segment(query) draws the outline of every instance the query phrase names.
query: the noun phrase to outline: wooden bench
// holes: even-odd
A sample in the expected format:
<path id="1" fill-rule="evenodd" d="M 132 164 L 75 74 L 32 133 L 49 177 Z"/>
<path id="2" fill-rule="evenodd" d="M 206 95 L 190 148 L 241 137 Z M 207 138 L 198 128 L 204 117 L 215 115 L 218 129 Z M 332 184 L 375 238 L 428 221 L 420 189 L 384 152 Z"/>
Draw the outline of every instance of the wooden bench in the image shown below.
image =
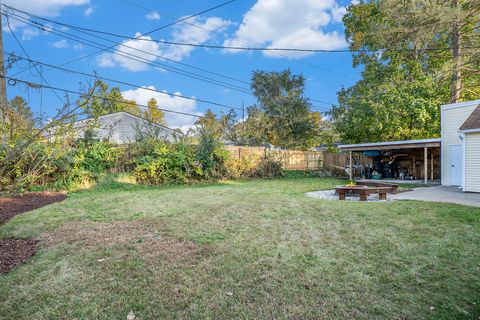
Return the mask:
<path id="1" fill-rule="evenodd" d="M 362 185 L 376 187 L 385 187 L 390 188 L 390 192 L 389 193 L 393 194 L 397 194 L 399 186 L 397 184 L 380 182 L 364 181 L 356 181 L 357 186 L 358 185 Z"/>
<path id="2" fill-rule="evenodd" d="M 372 194 L 378 194 L 380 200 L 387 200 L 387 193 L 392 191 L 392 187 L 378 187 L 370 186 L 358 185 L 356 186 L 337 186 L 335 189 L 339 196 L 339 200 L 345 200 L 346 194 L 355 194 L 359 195 L 361 201 L 367 201 L 368 196 Z"/>

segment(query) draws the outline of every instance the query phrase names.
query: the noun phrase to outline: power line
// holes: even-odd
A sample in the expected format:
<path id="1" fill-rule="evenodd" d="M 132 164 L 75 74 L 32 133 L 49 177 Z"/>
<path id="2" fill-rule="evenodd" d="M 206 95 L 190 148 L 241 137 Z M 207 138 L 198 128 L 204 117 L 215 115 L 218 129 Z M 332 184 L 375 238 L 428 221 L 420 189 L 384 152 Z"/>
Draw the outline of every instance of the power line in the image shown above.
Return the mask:
<path id="1" fill-rule="evenodd" d="M 10 6 L 5 6 L 10 9 L 24 14 L 32 18 L 44 21 L 73 29 L 84 34 L 87 34 L 96 38 L 113 43 L 118 43 L 116 42 L 90 33 L 92 32 L 102 34 L 108 34 L 107 32 L 97 31 L 97 30 L 81 27 L 45 18 L 38 16 L 26 11 L 14 8 Z M 185 63 L 163 56 L 155 54 L 136 48 L 126 45 L 124 41 L 119 45 L 141 52 L 146 53 L 152 56 L 174 63 L 181 65 L 207 73 L 242 83 L 249 84 L 249 83 L 243 80 L 208 70 Z M 134 41 L 146 40 L 148 39 L 142 38 L 129 37 L 129 40 Z M 43 25 L 39 24 L 39 25 L 48 30 L 49 28 Z M 19 18 L 21 16 L 15 15 Z M 37 24 L 37 22 L 31 22 Z"/>
<path id="2" fill-rule="evenodd" d="M 325 68 L 312 63 L 300 60 L 294 60 L 296 63 L 306 65 L 320 70 L 326 72 L 337 75 L 346 78 L 354 79 L 350 76 L 345 74 L 340 73 L 336 71 Z M 206 30 L 210 32 L 218 32 L 217 28 L 216 30 L 209 29 L 197 24 L 188 22 L 189 21 L 184 21 L 183 23 L 193 26 L 200 29 Z M 140 7 L 144 10 L 151 12 L 157 12 L 156 10 L 150 9 L 149 9 L 145 7 L 135 5 L 132 1 L 122 0 L 119 1 L 138 7 Z M 285 58 L 289 58 L 289 56 L 284 54 L 280 52 L 276 53 Z M 173 19 L 175 18 L 173 18 L 163 13 L 163 15 L 164 15 Z M 244 41 L 240 40 L 240 42 L 247 43 Z"/>
<path id="3" fill-rule="evenodd" d="M 26 50 L 17 37 L 15 33 L 11 27 L 10 22 L 8 16 L 7 17 L 7 26 L 12 35 L 19 46 L 25 55 L 29 58 L 30 58 Z M 40 76 L 47 85 L 49 85 L 49 83 L 45 77 L 44 77 L 42 72 L 35 66 L 34 66 L 36 70 Z M 54 94 L 62 104 L 63 106 L 65 103 L 65 101 L 59 96 L 57 92 L 52 90 L 52 91 Z M 41 117 L 43 116 L 42 114 Z"/>
<path id="4" fill-rule="evenodd" d="M 74 74 L 100 79 L 106 81 L 113 82 L 119 84 L 133 87 L 157 93 L 164 95 L 173 96 L 180 98 L 208 104 L 227 109 L 232 109 L 240 111 L 244 111 L 242 108 L 234 107 L 219 103 L 202 99 L 193 98 L 181 95 L 168 93 L 147 87 L 141 86 L 137 84 L 105 77 L 101 76 L 97 74 L 92 74 L 74 70 L 51 64 L 32 59 L 30 57 L 26 58 L 17 55 L 13 53 L 6 52 L 6 54 L 21 60 L 27 61 L 34 65 L 38 64 L 46 67 L 56 69 L 68 73 Z M 323 112 L 331 108 L 324 106 L 318 106 L 312 105 L 311 108 L 314 109 L 319 109 Z"/>
<path id="5" fill-rule="evenodd" d="M 323 71 L 340 76 L 347 78 L 352 78 L 352 77 L 335 71 L 327 68 L 321 67 L 315 64 L 307 62 L 300 60 L 295 60 L 296 63 L 303 64 Z M 119 0 L 121 1 L 128 4 L 135 6 L 147 11 L 152 12 L 158 12 L 155 10 L 147 8 L 144 6 L 137 5 L 132 2 L 133 1 L 123 0 Z M 210 32 L 217 32 L 217 30 L 215 30 L 209 29 L 197 24 L 188 22 L 189 21 L 186 21 L 182 22 L 200 29 L 206 30 Z M 290 57 L 280 52 L 278 52 L 279 55 L 285 57 L 285 58 L 289 58 Z M 171 17 L 163 13 L 163 15 L 164 15 L 171 18 Z M 246 43 L 245 41 L 241 41 L 241 42 Z"/>
<path id="6" fill-rule="evenodd" d="M 227 5 L 236 1 L 237 0 L 231 0 L 221 4 L 202 11 L 177 20 L 173 22 L 157 28 L 142 34 L 136 37 L 138 38 L 151 34 L 158 31 L 169 27 L 182 22 L 200 15 L 214 10 Z M 116 44 L 106 48 L 104 48 L 99 51 L 97 51 L 88 55 L 82 56 L 80 57 L 65 63 L 62 65 L 68 65 L 87 58 L 88 57 L 101 53 L 105 51 L 116 47 L 120 43 L 116 43 Z M 12 8 L 5 5 L 4 4 L 5 7 L 10 8 Z"/>
<path id="7" fill-rule="evenodd" d="M 38 88 L 45 88 L 53 90 L 60 91 L 67 93 L 83 96 L 87 95 L 86 93 L 52 86 L 34 83 L 16 78 L 5 76 L 4 78 L 8 80 L 8 84 L 12 86 L 16 85 L 18 83 L 22 83 L 29 87 Z M 118 103 L 122 103 L 127 105 L 136 106 L 143 108 L 150 108 L 146 105 L 134 103 L 124 100 L 119 100 L 106 97 L 103 97 L 95 95 L 88 95 L 91 97 L 109 101 Z M 195 114 L 184 112 L 167 109 L 157 107 L 156 109 L 165 112 L 177 114 L 190 116 L 199 118 L 203 118 L 205 117 Z"/>
<path id="8" fill-rule="evenodd" d="M 266 47 L 249 47 L 235 46 L 215 45 L 192 43 L 187 43 L 163 40 L 142 38 L 143 36 L 153 33 L 151 32 L 136 37 L 90 28 L 78 26 L 41 17 L 35 15 L 19 9 L 7 5 L 3 5 L 8 8 L 26 14 L 31 17 L 71 28 L 71 29 L 80 30 L 111 36 L 128 40 L 135 40 L 147 42 L 152 42 L 171 45 L 195 47 L 214 49 L 247 51 L 276 51 L 295 52 L 318 53 L 339 53 L 364 52 L 383 52 L 385 49 L 365 49 L 361 50 L 341 49 L 324 49 L 302 48 L 288 48 Z M 447 51 L 453 49 L 448 47 L 444 48 L 433 48 L 411 49 L 407 48 L 397 49 L 394 51 Z M 478 49 L 480 46 L 468 46 L 466 47 L 462 47 L 462 49 Z M 151 12 L 155 12 L 157 11 L 149 10 Z M 148 10 L 144 7 L 140 6 L 142 8 Z M 208 30 L 212 32 L 216 30 Z M 129 3 L 129 1 L 123 1 Z"/>
<path id="9" fill-rule="evenodd" d="M 42 30 L 47 31 L 77 42 L 98 48 L 99 43 L 74 35 L 54 29 L 49 26 L 45 26 L 37 22 L 32 22 L 18 15 L 14 14 L 16 16 L 22 19 L 24 19 L 23 22 L 28 23 L 33 26 Z M 128 46 L 123 43 L 121 45 L 131 49 L 151 55 L 162 59 L 183 65 L 209 73 L 244 83 L 248 83 L 248 82 L 228 76 L 183 63 L 142 50 Z M 96 31 L 91 29 L 79 27 L 39 17 L 28 12 L 7 6 L 10 9 L 21 12 L 33 18 L 41 19 L 42 20 L 75 29 Z M 134 56 L 143 60 L 138 62 L 141 62 L 150 65 L 155 62 L 148 60 L 138 56 Z M 228 88 L 245 93 L 251 94 L 251 92 L 237 86 L 240 90 L 230 87 Z M 103 40 L 115 43 L 109 39 L 92 35 Z M 180 72 L 189 72 L 179 69 L 173 69 L 176 71 L 180 70 Z M 214 81 L 218 81 L 218 80 L 207 78 L 211 84 L 210 80 Z M 234 86 L 230 84 L 227 84 L 223 82 L 222 85 Z M 82 41 L 87 41 L 94 44 L 87 44 Z M 82 40 L 75 39 L 71 39 L 71 37 L 76 37 Z M 165 68 L 169 68 L 162 64 L 159 65 Z M 320 103 L 329 104 L 333 104 L 319 101 Z M 191 74 L 192 75 L 201 77 L 201 75 Z M 194 78 L 200 80 L 205 81 L 205 79 Z M 126 55 L 118 54 L 122 57 Z M 82 32 L 90 35 L 88 32 Z M 138 58 L 132 60 L 138 61 Z M 190 24 L 199 27 L 201 26 Z M 98 32 L 103 33 L 105 32 L 98 31 Z M 131 59 L 133 57 L 126 57 Z M 215 33 L 215 30 L 211 31 Z M 60 35 L 58 33 L 64 34 Z M 156 64 L 159 64 L 157 61 Z M 20 72 L 15 75 L 18 75 Z M 149 9 L 143 8 L 147 10 Z M 318 66 L 312 65 L 316 67 Z"/>
<path id="10" fill-rule="evenodd" d="M 204 103 L 212 105 L 229 109 L 235 109 L 240 110 L 242 109 L 233 107 L 223 104 L 202 99 L 185 96 L 178 94 L 165 92 L 131 83 L 125 81 L 117 80 L 97 75 L 74 70 L 59 66 L 43 62 L 29 58 L 25 58 L 14 54 L 6 52 L 8 54 L 19 59 L 30 62 L 32 65 L 39 64 L 45 66 L 49 68 L 60 70 L 64 72 L 69 73 L 86 76 L 88 77 L 101 79 L 102 80 L 116 83 L 129 86 L 138 88 L 157 93 L 164 95 L 177 97 L 183 99 Z"/>
<path id="11" fill-rule="evenodd" d="M 324 101 L 316 99 L 310 98 L 310 100 L 315 102 L 327 105 L 332 105 L 336 104 L 336 103 Z"/>
<path id="12" fill-rule="evenodd" d="M 12 18 L 21 21 L 39 29 L 79 43 L 96 48 L 100 48 L 105 51 L 109 52 L 116 55 L 148 65 L 159 67 L 181 75 L 219 86 L 244 93 L 251 94 L 251 92 L 244 88 L 219 80 L 218 80 L 188 71 L 174 67 L 168 66 L 159 62 L 149 60 L 140 56 L 116 49 L 117 50 L 112 50 L 100 43 L 61 31 L 51 27 L 48 27 L 38 23 L 33 23 L 27 19 L 21 18 L 17 15 L 13 14 Z M 157 56 L 155 55 L 143 50 L 137 49 L 133 47 L 123 45 L 124 46 L 150 55 Z M 17 75 L 25 71 L 24 70 L 16 74 Z M 62 66 L 69 64 L 65 63 Z"/>

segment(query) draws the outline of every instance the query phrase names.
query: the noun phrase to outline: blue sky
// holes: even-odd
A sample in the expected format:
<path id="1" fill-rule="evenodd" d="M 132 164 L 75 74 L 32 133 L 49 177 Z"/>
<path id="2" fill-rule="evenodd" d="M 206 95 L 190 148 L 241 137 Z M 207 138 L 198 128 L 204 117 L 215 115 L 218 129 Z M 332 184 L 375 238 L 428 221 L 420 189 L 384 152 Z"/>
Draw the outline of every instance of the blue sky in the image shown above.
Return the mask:
<path id="1" fill-rule="evenodd" d="M 254 47 L 288 47 L 316 49 L 346 49 L 341 19 L 348 1 L 336 0 L 238 0 L 230 4 L 192 19 L 149 35 L 147 39 L 156 39 L 179 42 Z M 289 68 L 295 73 L 302 73 L 306 79 L 306 95 L 312 99 L 336 103 L 336 93 L 342 86 L 349 87 L 360 78 L 360 70 L 352 68 L 351 53 L 281 54 L 254 52 L 230 52 L 225 50 L 196 48 L 159 44 L 151 41 L 133 40 L 124 45 L 243 81 L 248 82 L 254 70 L 278 71 Z M 134 37 L 174 21 L 179 18 L 191 15 L 222 3 L 221 0 L 196 1 L 148 0 L 9 0 L 4 3 L 46 18 L 88 28 Z M 255 98 L 251 95 L 181 75 L 161 68 L 149 66 L 108 52 L 102 52 L 65 67 L 88 73 L 96 71 L 99 75 L 165 91 L 212 101 L 239 108 L 244 104 L 248 106 L 255 103 Z M 21 43 L 32 59 L 58 65 L 92 53 L 99 50 L 27 25 L 11 18 L 10 24 Z M 153 92 L 120 85 L 125 97 L 143 103 L 153 96 L 159 101 L 159 107 L 192 113 L 200 114 L 208 108 L 218 112 L 224 109 L 203 103 L 198 103 Z M 60 102 L 47 88 L 40 91 L 17 86 L 7 86 L 9 98 L 19 94 L 28 99 L 33 110 L 37 112 L 41 109 L 49 116 L 53 115 Z M 241 87 L 248 88 L 247 84 L 209 74 L 125 47 L 115 48 L 125 54 L 131 53 L 157 63 L 199 74 Z M 80 82 L 86 83 L 88 78 L 55 70 L 48 70 L 44 75 L 48 82 L 53 86 L 79 91 Z M 196 119 L 192 117 L 167 114 L 167 120 L 172 127 L 188 128 Z M 4 24 L 4 47 L 6 51 L 25 56 Z M 125 39 L 103 36 L 115 42 L 103 41 L 56 25 L 51 25 L 56 29 L 75 34 L 109 46 Z M 19 74 L 18 78 L 39 83 L 40 79 L 33 69 Z M 28 64 L 19 63 L 7 72 L 7 76 L 15 74 Z M 316 110 L 325 111 L 329 105 L 312 100 Z"/>

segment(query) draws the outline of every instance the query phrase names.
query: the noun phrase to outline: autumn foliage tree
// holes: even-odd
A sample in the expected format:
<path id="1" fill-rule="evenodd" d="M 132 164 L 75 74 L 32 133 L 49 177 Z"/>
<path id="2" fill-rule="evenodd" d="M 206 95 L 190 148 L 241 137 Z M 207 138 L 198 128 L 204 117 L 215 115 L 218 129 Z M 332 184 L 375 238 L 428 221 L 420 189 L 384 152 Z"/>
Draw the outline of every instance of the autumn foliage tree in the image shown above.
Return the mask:
<path id="1" fill-rule="evenodd" d="M 147 106 L 148 106 L 147 110 L 144 111 L 144 117 L 148 120 L 155 123 L 166 126 L 167 124 L 166 120 L 165 119 L 165 114 L 162 110 L 158 109 L 158 104 L 156 100 L 157 99 L 151 98 L 148 102 Z"/>
<path id="2" fill-rule="evenodd" d="M 387 140 L 427 138 L 438 136 L 440 132 L 439 106 L 445 103 L 477 99 L 480 95 L 480 49 L 480 33 L 478 22 L 480 18 L 480 0 L 462 1 L 458 0 L 448 1 L 410 0 L 403 1 L 387 0 L 363 1 L 349 6 L 343 20 L 346 28 L 345 34 L 353 55 L 353 66 L 363 66 L 362 79 L 350 88 L 344 88 L 338 92 L 339 104 L 332 109 L 331 117 L 342 141 L 351 143 Z"/>

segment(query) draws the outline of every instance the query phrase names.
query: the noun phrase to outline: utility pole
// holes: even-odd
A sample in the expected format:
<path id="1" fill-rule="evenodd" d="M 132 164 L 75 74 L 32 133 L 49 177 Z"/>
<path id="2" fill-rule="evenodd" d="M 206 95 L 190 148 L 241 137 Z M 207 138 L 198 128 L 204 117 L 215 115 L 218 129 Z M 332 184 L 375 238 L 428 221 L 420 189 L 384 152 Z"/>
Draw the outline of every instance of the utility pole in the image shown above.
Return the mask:
<path id="1" fill-rule="evenodd" d="M 242 140 L 245 140 L 241 142 L 243 143 L 241 144 L 246 144 L 244 143 L 245 141 L 246 134 L 245 117 L 245 109 L 244 102 L 242 99 L 242 116 L 243 128 L 243 132 L 244 136 Z"/>
<path id="2" fill-rule="evenodd" d="M 2 19 L 2 15 L 0 12 L 0 110 L 2 114 L 1 121 L 2 121 L 1 126 L 5 126 L 6 120 L 7 102 L 6 85 L 5 74 L 4 57 L 3 40 Z M 0 8 L 3 12 L 3 5 L 1 0 L 0 1 Z"/>

